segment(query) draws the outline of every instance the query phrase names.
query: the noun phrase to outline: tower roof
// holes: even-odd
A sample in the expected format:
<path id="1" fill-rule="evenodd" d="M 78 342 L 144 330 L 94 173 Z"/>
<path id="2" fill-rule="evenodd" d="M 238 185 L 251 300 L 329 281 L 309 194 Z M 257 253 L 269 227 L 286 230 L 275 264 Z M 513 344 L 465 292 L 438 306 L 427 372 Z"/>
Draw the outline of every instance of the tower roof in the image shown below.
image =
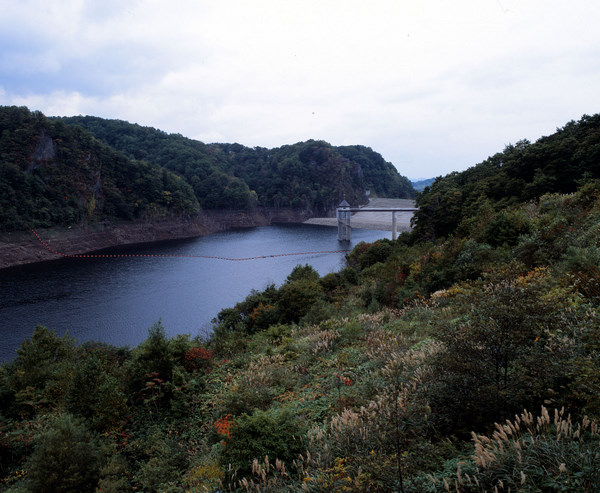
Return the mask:
<path id="1" fill-rule="evenodd" d="M 345 199 L 337 206 L 340 207 L 350 207 L 350 205 Z"/>

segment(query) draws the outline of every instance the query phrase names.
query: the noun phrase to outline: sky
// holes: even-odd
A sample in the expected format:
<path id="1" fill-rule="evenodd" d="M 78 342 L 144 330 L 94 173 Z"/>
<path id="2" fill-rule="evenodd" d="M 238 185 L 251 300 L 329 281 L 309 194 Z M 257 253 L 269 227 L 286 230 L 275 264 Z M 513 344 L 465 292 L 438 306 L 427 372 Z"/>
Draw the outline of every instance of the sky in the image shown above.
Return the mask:
<path id="1" fill-rule="evenodd" d="M 334 145 L 364 145 L 373 148 L 409 179 L 428 178 L 466 169 L 522 139 L 534 141 L 571 121 L 600 112 L 600 2 L 593 0 L 254 0 L 0 0 L 0 105 L 26 106 L 50 116 L 91 115 L 136 123 L 207 142 L 236 142 L 251 147 L 277 147 L 310 139 L 325 140 Z"/>

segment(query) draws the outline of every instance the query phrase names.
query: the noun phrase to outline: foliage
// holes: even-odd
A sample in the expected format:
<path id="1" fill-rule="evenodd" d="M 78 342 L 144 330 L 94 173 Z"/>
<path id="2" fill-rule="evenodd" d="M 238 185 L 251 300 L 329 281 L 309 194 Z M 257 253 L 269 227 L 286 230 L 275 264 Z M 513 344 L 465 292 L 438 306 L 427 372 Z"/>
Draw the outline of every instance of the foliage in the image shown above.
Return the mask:
<path id="1" fill-rule="evenodd" d="M 153 431 L 145 442 L 144 452 L 146 460 L 140 466 L 134 478 L 136 482 L 140 484 L 144 491 L 149 491 L 153 492 L 164 491 L 169 487 L 181 482 L 182 476 L 181 471 L 185 471 L 189 464 L 189 456 L 184 445 L 174 438 L 169 436 L 165 436 L 160 430 Z"/>
<path id="2" fill-rule="evenodd" d="M 502 425 L 497 423 L 491 437 L 473 434 L 475 452 L 472 461 L 477 468 L 470 475 L 460 471 L 466 464 L 459 464 L 455 478 L 447 483 L 455 486 L 458 492 L 499 491 L 569 491 L 592 492 L 600 489 L 600 459 L 597 452 L 599 444 L 598 425 L 585 418 L 579 423 L 573 423 L 571 417 L 564 414 L 564 410 L 555 410 L 552 417 L 546 408 L 542 406 L 540 415 L 536 418 L 530 413 L 526 411 Z"/>
<path id="3" fill-rule="evenodd" d="M 74 340 L 67 335 L 61 338 L 44 326 L 38 325 L 30 339 L 26 339 L 17 351 L 17 356 L 13 364 L 6 373 L 6 384 L 9 391 L 8 397 L 13 405 L 14 412 L 20 416 L 34 415 L 38 410 L 46 408 L 63 399 L 70 378 L 69 373 L 69 365 L 75 353 Z"/>
<path id="4" fill-rule="evenodd" d="M 406 198 L 415 196 L 411 184 L 378 154 L 368 148 L 360 146 L 337 148 L 323 141 L 309 141 L 275 149 L 249 148 L 236 144 L 207 144 L 158 130 L 121 121 L 92 117 L 46 118 L 41 112 L 31 112 L 25 107 L 0 107 L 0 232 L 58 225 L 70 225 L 116 219 L 123 220 L 178 215 L 188 216 L 203 209 L 235 209 L 250 210 L 258 206 L 300 208 L 322 213 L 333 210 L 344 197 L 356 204 L 365 202 L 367 188 L 375 195 Z"/>
<path id="5" fill-rule="evenodd" d="M 478 430 L 492 422 L 507 418 L 522 408 L 534 406 L 559 397 L 561 387 L 564 383 L 563 367 L 573 355 L 574 338 L 578 331 L 576 316 L 577 304 L 569 290 L 555 286 L 544 270 L 537 270 L 515 279 L 494 281 L 474 290 L 471 286 L 464 286 L 448 299 L 443 315 L 435 330 L 436 337 L 444 344 L 444 351 L 440 352 L 433 364 L 439 377 L 432 395 L 432 406 L 437 407 L 438 425 L 458 431 L 464 426 L 464 431 Z"/>
<path id="6" fill-rule="evenodd" d="M 127 413 L 127 400 L 119 381 L 123 377 L 116 371 L 119 367 L 114 365 L 114 359 L 106 356 L 102 351 L 94 350 L 74 366 L 72 378 L 66 396 L 66 409 L 75 416 L 87 419 L 91 428 L 99 431 L 115 428 Z"/>
<path id="7" fill-rule="evenodd" d="M 298 265 L 280 286 L 270 285 L 219 313 L 208 341 L 182 335 L 169 339 L 160 321 L 150 328 L 147 340 L 129 351 L 94 342 L 80 345 L 41 326 L 21 346 L 14 361 L 0 366 L 0 488 L 16 492 L 38 488 L 42 477 L 55 481 L 61 470 L 65 491 L 356 491 L 595 491 L 599 489 L 597 424 L 600 420 L 600 253 L 600 182 L 582 178 L 597 173 L 595 117 L 586 118 L 535 144 L 522 142 L 474 169 L 437 180 L 423 196 L 425 222 L 397 240 L 360 244 L 348 255 L 344 270 L 321 277 L 310 265 Z M 273 151 L 272 161 L 300 184 L 301 168 L 294 159 L 316 171 L 335 161 L 346 167 L 340 149 L 311 141 Z M 232 160 L 243 157 L 249 175 L 271 159 L 267 150 L 257 149 L 255 154 L 236 144 L 206 147 L 213 152 L 210 164 L 230 174 Z M 559 166 L 569 164 L 575 140 L 583 167 L 577 190 L 556 190 L 570 179 Z M 376 159 L 363 149 L 351 158 Z M 305 206 L 319 197 L 304 190 Z M 542 409 L 537 419 L 524 409 Z M 499 172 L 511 180 L 495 182 Z M 537 166 L 540 156 L 547 160 L 540 171 Z M 546 407 L 559 408 L 552 419 Z"/>
<path id="8" fill-rule="evenodd" d="M 547 193 L 571 194 L 584 183 L 600 178 L 600 114 L 590 116 L 585 114 L 578 122 L 571 121 L 551 135 L 540 139 L 534 143 L 524 140 L 508 146 L 503 151 L 460 173 L 456 172 L 440 177 L 419 196 L 417 203 L 420 209 L 416 214 L 416 231 L 419 236 L 434 239 L 454 233 L 463 221 L 476 215 L 477 211 L 486 200 L 496 212 L 504 207 L 536 199 Z M 519 223 L 502 225 L 510 233 Z"/>
<path id="9" fill-rule="evenodd" d="M 272 460 L 276 458 L 290 465 L 302 449 L 301 438 L 302 430 L 293 416 L 288 413 L 275 410 L 269 411 L 257 411 L 250 415 L 244 414 L 236 418 L 231 434 L 231 439 L 227 440 L 222 457 L 225 464 L 230 464 L 241 475 L 249 475 L 252 470 L 252 462 L 254 458 L 263 458 L 268 455 Z"/>
<path id="10" fill-rule="evenodd" d="M 79 423 L 66 413 L 53 418 L 48 424 L 47 428 L 41 431 L 35 438 L 35 448 L 26 465 L 28 489 L 33 492 L 45 492 L 49 491 L 64 492 L 94 492 L 100 475 L 101 453 L 99 447 L 93 437 L 83 424 Z"/>
<path id="11" fill-rule="evenodd" d="M 48 119 L 43 114 L 16 107 L 0 107 L 0 230 L 5 231 L 93 222 L 109 219 L 129 220 L 138 218 L 190 214 L 198 211 L 198 203 L 190 186 L 178 176 L 158 166 L 131 159 L 101 143 L 79 127 Z"/>
<path id="12" fill-rule="evenodd" d="M 206 209 L 250 209 L 256 206 L 303 208 L 321 212 L 333 210 L 344 197 L 356 204 L 365 202 L 365 191 L 370 190 L 372 194 L 387 197 L 414 198 L 414 191 L 408 179 L 398 174 L 394 166 L 368 147 L 360 146 L 335 147 L 326 142 L 311 140 L 273 149 L 256 147 L 250 148 L 237 144 L 206 144 L 174 134 L 117 120 L 109 120 L 88 116 L 64 118 L 60 121 L 81 126 L 103 142 L 133 158 L 157 164 L 184 177 L 193 188 L 200 205 Z"/>

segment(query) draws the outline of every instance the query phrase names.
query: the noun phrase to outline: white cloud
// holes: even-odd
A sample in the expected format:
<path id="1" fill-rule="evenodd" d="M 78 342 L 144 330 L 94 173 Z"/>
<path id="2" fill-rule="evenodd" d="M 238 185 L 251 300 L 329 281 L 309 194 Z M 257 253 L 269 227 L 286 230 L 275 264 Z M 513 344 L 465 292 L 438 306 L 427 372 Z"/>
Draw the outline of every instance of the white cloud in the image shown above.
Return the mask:
<path id="1" fill-rule="evenodd" d="M 585 0 L 491 0 L 357 1 L 313 0 L 277 2 L 271 0 L 177 1 L 142 0 L 101 2 L 78 0 L 56 2 L 0 0 L 3 13 L 0 23 L 0 104 L 22 104 L 50 115 L 88 114 L 131 121 L 207 141 L 223 141 L 272 147 L 311 138 L 328 140 L 334 144 L 361 144 L 371 146 L 408 176 L 434 176 L 473 165 L 522 137 L 533 140 L 584 114 L 599 111 L 600 56 L 599 5 Z"/>

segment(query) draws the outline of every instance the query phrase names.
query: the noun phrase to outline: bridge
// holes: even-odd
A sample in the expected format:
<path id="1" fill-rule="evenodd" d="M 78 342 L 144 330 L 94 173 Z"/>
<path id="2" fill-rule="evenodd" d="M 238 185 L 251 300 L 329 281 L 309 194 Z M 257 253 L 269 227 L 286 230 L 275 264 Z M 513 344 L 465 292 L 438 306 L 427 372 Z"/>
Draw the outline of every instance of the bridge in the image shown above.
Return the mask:
<path id="1" fill-rule="evenodd" d="M 394 240 L 397 236 L 397 232 L 408 231 L 412 230 L 410 224 L 413 214 L 417 209 L 414 200 L 403 199 L 372 198 L 367 205 L 360 207 L 339 207 L 337 217 L 319 218 L 312 218 L 305 222 L 309 224 L 325 225 L 338 227 L 338 240 L 343 241 L 349 241 L 351 236 L 351 228 L 391 231 Z M 343 212 L 343 220 L 340 221 L 339 212 Z"/>
<path id="2" fill-rule="evenodd" d="M 397 239 L 398 225 L 398 220 L 397 213 L 403 213 L 403 225 L 408 225 L 403 230 L 410 230 L 410 219 L 413 213 L 419 209 L 413 207 L 377 207 L 370 200 L 370 206 L 362 207 L 351 207 L 343 201 L 337 209 L 338 237 L 338 241 L 351 241 L 352 220 L 354 219 L 355 227 L 360 227 L 361 220 L 366 219 L 367 214 L 378 214 L 373 216 L 382 222 L 382 214 L 388 217 L 391 212 L 391 227 L 393 240 Z M 389 199 L 380 199 L 380 205 L 382 200 L 391 200 Z M 356 213 L 353 218 L 352 213 Z M 410 214 L 407 217 L 406 213 Z"/>

